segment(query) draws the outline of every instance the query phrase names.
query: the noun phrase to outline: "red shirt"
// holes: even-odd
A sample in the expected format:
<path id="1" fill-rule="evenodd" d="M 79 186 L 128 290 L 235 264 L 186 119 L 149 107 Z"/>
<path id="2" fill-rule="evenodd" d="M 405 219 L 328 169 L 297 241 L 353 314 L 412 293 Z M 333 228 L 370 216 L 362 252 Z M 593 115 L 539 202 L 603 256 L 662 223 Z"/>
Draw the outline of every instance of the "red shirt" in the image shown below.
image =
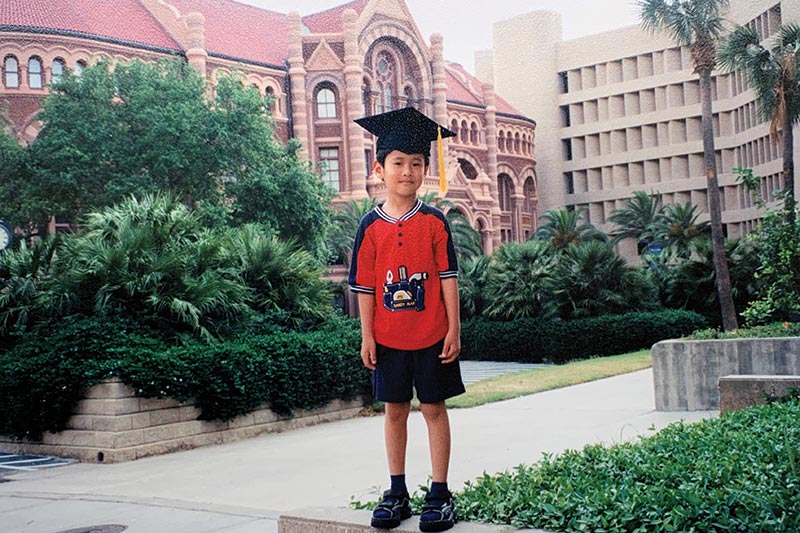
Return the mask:
<path id="1" fill-rule="evenodd" d="M 448 222 L 443 212 L 418 200 L 415 206 L 403 217 L 396 219 L 386 214 L 379 205 L 362 218 L 355 240 L 348 282 L 352 292 L 375 294 L 374 336 L 378 344 L 401 350 L 416 350 L 430 347 L 445 337 L 448 325 L 441 289 L 441 279 L 457 277 L 458 271 L 456 254 Z"/>

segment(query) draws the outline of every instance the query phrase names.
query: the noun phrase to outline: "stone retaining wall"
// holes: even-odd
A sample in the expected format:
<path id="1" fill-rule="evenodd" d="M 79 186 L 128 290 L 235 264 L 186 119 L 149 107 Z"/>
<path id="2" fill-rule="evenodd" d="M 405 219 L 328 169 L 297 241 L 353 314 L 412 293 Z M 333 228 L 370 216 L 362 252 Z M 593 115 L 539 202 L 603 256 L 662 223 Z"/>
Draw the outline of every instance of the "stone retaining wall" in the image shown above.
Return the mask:
<path id="1" fill-rule="evenodd" d="M 794 375 L 771 376 L 755 375 L 735 375 L 731 376 L 724 376 L 719 379 L 720 411 L 723 413 L 740 409 L 754 405 L 763 405 L 772 400 L 778 400 L 791 394 L 800 392 L 800 376 Z"/>
<path id="2" fill-rule="evenodd" d="M 652 347 L 654 387 L 656 409 L 662 411 L 715 410 L 720 409 L 719 380 L 721 376 L 750 374 L 765 375 L 800 375 L 800 337 L 782 337 L 778 338 L 751 338 L 695 341 L 673 340 L 661 341 Z"/>
<path id="3" fill-rule="evenodd" d="M 0 436 L 0 446 L 6 452 L 41 454 L 76 458 L 84 462 L 116 463 L 179 450 L 240 440 L 269 432 L 278 432 L 319 423 L 353 417 L 361 411 L 364 403 L 360 400 L 348 402 L 335 401 L 319 409 L 295 412 L 293 417 L 279 416 L 266 407 L 225 422 L 198 420 L 200 409 L 192 403 L 181 403 L 171 399 L 140 398 L 134 394 L 134 390 L 117 379 L 112 379 L 90 388 L 75 410 L 65 431 L 44 434 L 41 442 L 20 441 Z"/>

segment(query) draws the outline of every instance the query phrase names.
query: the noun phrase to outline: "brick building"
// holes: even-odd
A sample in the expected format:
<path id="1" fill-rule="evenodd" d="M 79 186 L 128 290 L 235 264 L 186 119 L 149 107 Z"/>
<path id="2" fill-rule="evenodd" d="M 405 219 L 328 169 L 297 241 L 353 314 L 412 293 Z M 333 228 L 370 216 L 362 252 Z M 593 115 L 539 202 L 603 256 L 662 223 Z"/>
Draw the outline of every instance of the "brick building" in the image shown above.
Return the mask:
<path id="1" fill-rule="evenodd" d="M 113 62 L 179 57 L 212 81 L 222 73 L 241 71 L 246 82 L 275 98 L 273 113 L 279 139 L 297 138 L 302 145 L 302 155 L 320 168 L 320 177 L 338 190 L 340 201 L 382 195 L 382 183 L 368 174 L 374 151 L 374 139 L 352 122 L 356 117 L 412 105 L 459 134 L 446 142 L 447 197 L 482 234 L 487 253 L 504 241 L 523 240 L 536 229 L 538 194 L 534 142 L 536 123 L 498 96 L 490 83 L 482 83 L 459 65 L 445 61 L 443 37 L 435 33 L 427 41 L 420 33 L 403 0 L 356 0 L 313 15 L 282 14 L 228 0 L 11 0 L 0 3 L 0 101 L 9 120 L 9 130 L 23 142 L 33 141 L 42 125 L 35 118 L 51 81 L 70 72 L 76 73 L 103 57 Z M 423 189 L 437 190 L 438 175 L 428 177 Z M 438 173 L 435 160 L 430 172 Z"/>

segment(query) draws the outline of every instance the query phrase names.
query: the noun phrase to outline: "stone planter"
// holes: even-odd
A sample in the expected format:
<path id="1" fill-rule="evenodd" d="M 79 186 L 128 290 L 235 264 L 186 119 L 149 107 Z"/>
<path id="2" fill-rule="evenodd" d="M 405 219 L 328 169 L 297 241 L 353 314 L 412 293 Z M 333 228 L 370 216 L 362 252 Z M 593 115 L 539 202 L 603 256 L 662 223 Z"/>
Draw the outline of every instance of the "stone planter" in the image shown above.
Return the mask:
<path id="1" fill-rule="evenodd" d="M 778 338 L 751 338 L 695 341 L 669 340 L 656 343 L 652 349 L 654 385 L 656 410 L 663 411 L 718 410 L 720 406 L 719 387 L 719 377 L 731 375 L 800 375 L 800 337 L 782 337 Z"/>
<path id="2" fill-rule="evenodd" d="M 198 420 L 199 410 L 194 404 L 178 402 L 172 399 L 141 398 L 134 395 L 134 390 L 117 379 L 111 379 L 90 388 L 84 399 L 80 401 L 68 423 L 67 429 L 57 433 L 46 433 L 40 442 L 22 441 L 0 436 L 0 448 L 7 452 L 51 455 L 76 458 L 84 462 L 116 463 L 191 448 L 234 441 L 270 432 L 277 432 L 355 416 L 363 409 L 363 401 L 335 401 L 319 409 L 295 412 L 293 417 L 278 416 L 266 406 L 227 422 Z"/>

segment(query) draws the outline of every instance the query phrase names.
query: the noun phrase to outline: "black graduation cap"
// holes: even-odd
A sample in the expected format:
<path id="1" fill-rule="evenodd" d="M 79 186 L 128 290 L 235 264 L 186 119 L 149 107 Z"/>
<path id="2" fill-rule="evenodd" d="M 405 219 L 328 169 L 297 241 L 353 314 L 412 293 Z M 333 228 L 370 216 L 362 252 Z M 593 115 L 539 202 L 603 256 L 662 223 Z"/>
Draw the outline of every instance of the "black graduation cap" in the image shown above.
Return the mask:
<path id="1" fill-rule="evenodd" d="M 441 126 L 413 107 L 409 107 L 361 118 L 355 120 L 360 126 L 378 137 L 376 151 L 389 150 L 397 150 L 407 154 L 422 154 L 429 157 L 431 143 L 438 140 L 440 130 L 442 138 L 455 137 L 455 133 L 446 128 Z"/>

